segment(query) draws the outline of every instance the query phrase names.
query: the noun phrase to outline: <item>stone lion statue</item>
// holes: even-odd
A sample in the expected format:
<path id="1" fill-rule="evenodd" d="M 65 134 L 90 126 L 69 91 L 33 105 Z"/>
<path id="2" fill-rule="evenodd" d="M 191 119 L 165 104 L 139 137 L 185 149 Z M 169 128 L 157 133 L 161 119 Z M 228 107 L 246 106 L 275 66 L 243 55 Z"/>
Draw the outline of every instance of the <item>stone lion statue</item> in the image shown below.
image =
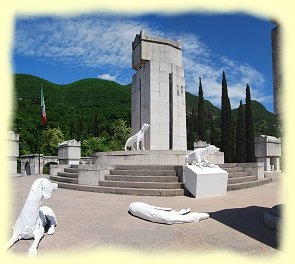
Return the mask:
<path id="1" fill-rule="evenodd" d="M 202 170 L 203 168 L 203 166 L 208 167 L 219 167 L 219 166 L 212 163 L 207 160 L 206 157 L 219 151 L 219 148 L 218 148 L 213 145 L 208 145 L 207 147 L 199 148 L 190 153 L 186 156 L 186 163 L 189 165 L 198 165 Z"/>
<path id="2" fill-rule="evenodd" d="M 201 220 L 208 219 L 210 214 L 204 213 L 190 213 L 191 209 L 189 208 L 178 211 L 173 210 L 170 208 L 166 208 L 158 207 L 144 203 L 140 202 L 134 202 L 129 205 L 129 213 L 132 215 L 140 218 L 146 220 L 156 223 L 167 224 L 178 224 L 183 223 L 198 222 Z"/>
<path id="3" fill-rule="evenodd" d="M 150 125 L 146 123 L 144 123 L 140 131 L 138 132 L 134 135 L 128 138 L 125 145 L 125 151 L 129 150 L 128 149 L 128 147 L 134 150 L 136 150 L 134 147 L 135 142 L 136 144 L 137 150 L 139 150 L 140 150 L 139 145 L 140 141 L 141 142 L 142 150 L 145 150 L 144 143 L 144 134 L 146 130 L 150 127 Z"/>
<path id="4" fill-rule="evenodd" d="M 48 227 L 48 234 L 53 234 L 55 231 L 55 226 L 57 222 L 55 215 L 53 211 L 50 207 L 44 206 L 40 207 L 42 199 L 48 199 L 51 197 L 52 191 L 57 189 L 58 185 L 57 183 L 51 183 L 48 179 L 44 178 L 39 178 L 34 181 L 32 185 L 28 196 L 19 216 L 16 221 L 15 225 L 13 227 L 13 234 L 7 245 L 8 249 L 14 245 L 14 243 L 21 239 L 29 239 L 34 238 L 34 241 L 30 248 L 29 247 L 28 255 L 31 256 L 37 255 L 37 250 L 39 243 L 45 232 L 45 228 Z"/>

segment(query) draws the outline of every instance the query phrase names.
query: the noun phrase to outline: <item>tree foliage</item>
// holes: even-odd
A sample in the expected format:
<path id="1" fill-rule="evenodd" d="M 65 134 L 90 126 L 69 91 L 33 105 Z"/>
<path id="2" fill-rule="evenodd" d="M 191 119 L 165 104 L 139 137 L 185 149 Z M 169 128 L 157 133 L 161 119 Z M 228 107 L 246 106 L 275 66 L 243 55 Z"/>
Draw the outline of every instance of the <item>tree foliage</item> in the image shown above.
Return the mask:
<path id="1" fill-rule="evenodd" d="M 256 161 L 255 154 L 255 143 L 254 128 L 252 116 L 251 101 L 250 88 L 249 84 L 247 84 L 246 89 L 246 97 L 245 116 L 245 125 L 246 129 L 245 130 L 246 150 L 246 161 L 249 162 L 254 162 Z"/>
<path id="2" fill-rule="evenodd" d="M 199 78 L 199 87 L 198 96 L 199 96 L 198 101 L 198 105 L 197 124 L 197 131 L 199 138 L 199 140 L 206 141 L 206 129 L 205 124 L 206 120 L 206 116 L 204 104 L 203 92 L 201 78 Z"/>
<path id="3" fill-rule="evenodd" d="M 57 155 L 58 149 L 58 143 L 60 143 L 64 141 L 64 136 L 60 128 L 49 128 L 42 131 L 42 137 L 40 141 L 41 142 L 41 146 L 40 149 L 42 154 L 45 155 Z"/>
<path id="4" fill-rule="evenodd" d="M 222 90 L 221 111 L 221 149 L 224 153 L 224 161 L 228 163 L 233 162 L 234 160 L 234 151 L 233 132 L 233 124 L 231 114 L 231 110 L 230 101 L 228 96 L 227 83 L 224 71 L 223 73 L 222 80 Z"/>
<path id="5" fill-rule="evenodd" d="M 131 125 L 131 85 L 121 85 L 111 81 L 102 80 L 95 78 L 85 79 L 65 85 L 60 85 L 52 83 L 35 76 L 23 74 L 14 74 L 14 80 L 15 87 L 14 98 L 14 105 L 12 117 L 11 130 L 20 135 L 20 155 L 34 153 L 38 153 L 39 147 L 40 130 L 39 127 L 41 123 L 40 108 L 40 85 L 42 82 L 45 97 L 47 120 L 47 129 L 60 128 L 65 140 L 75 139 L 81 141 L 81 144 L 85 150 L 90 149 L 90 143 L 93 137 L 100 139 L 92 142 L 96 149 L 105 151 L 112 150 L 122 150 Z M 262 134 L 280 136 L 279 129 L 279 125 L 274 115 L 266 110 L 259 102 L 251 101 L 251 105 L 253 117 L 253 123 L 255 131 L 255 135 Z M 193 149 L 193 142 L 198 140 L 199 136 L 197 132 L 197 116 L 199 105 L 199 97 L 186 92 L 187 139 L 188 149 Z M 204 107 L 206 111 L 205 130 L 205 140 L 211 143 L 211 134 L 215 130 L 217 141 L 216 146 L 221 146 L 221 110 L 208 101 L 203 99 Z M 57 150 L 51 149 L 51 154 L 48 147 L 46 154 L 51 155 L 57 155 Z M 237 109 L 232 110 L 233 117 L 236 117 Z M 214 130 L 210 129 L 211 124 L 214 126 Z M 125 129 L 122 124 L 122 120 L 125 124 Z M 118 131 L 116 127 L 120 128 Z"/>
<path id="6" fill-rule="evenodd" d="M 241 100 L 240 102 L 240 105 L 238 109 L 238 111 L 236 123 L 236 142 L 235 147 L 236 145 L 235 157 L 235 161 L 239 163 L 243 163 L 246 162 L 246 151 L 245 132 L 245 118 L 243 105 Z"/>

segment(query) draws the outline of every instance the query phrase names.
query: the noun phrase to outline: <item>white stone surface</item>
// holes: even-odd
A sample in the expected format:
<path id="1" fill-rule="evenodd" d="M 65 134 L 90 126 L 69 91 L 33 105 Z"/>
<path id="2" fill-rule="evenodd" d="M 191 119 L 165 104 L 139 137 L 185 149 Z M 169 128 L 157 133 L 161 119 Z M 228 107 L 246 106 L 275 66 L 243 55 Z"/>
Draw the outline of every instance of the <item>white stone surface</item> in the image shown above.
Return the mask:
<path id="1" fill-rule="evenodd" d="M 58 156 L 59 164 L 78 165 L 81 158 L 81 142 L 74 139 L 73 140 L 65 141 L 61 143 L 58 144 Z"/>
<path id="2" fill-rule="evenodd" d="M 132 134 L 136 133 L 144 123 L 149 123 L 151 127 L 150 133 L 146 133 L 146 149 L 155 150 L 167 150 L 171 149 L 178 150 L 186 150 L 186 119 L 185 100 L 184 71 L 182 67 L 182 52 L 180 43 L 164 39 L 147 36 L 143 31 L 135 37 L 135 39 L 132 44 L 133 51 L 132 56 L 132 67 L 138 72 L 133 76 L 132 89 Z M 169 109 L 170 96 L 169 95 L 170 85 L 172 86 L 172 103 L 173 107 L 172 134 L 172 147 L 170 144 L 169 135 L 169 124 L 170 120 Z M 170 84 L 169 76 L 172 76 Z"/>
<path id="3" fill-rule="evenodd" d="M 178 211 L 172 210 L 171 208 L 167 208 L 159 207 L 140 202 L 134 202 L 129 205 L 129 211 L 132 215 L 155 223 L 166 224 L 178 224 L 185 223 L 198 222 L 201 220 L 208 219 L 210 214 L 204 213 L 190 213 L 191 209 L 189 208 Z"/>
<path id="4" fill-rule="evenodd" d="M 220 168 L 210 168 L 206 167 L 202 170 L 199 166 L 191 165 L 185 165 L 184 176 L 185 186 L 194 197 L 205 197 L 218 196 L 222 196 L 226 194 L 228 177 L 228 173 Z"/>
<path id="5" fill-rule="evenodd" d="M 18 174 L 17 171 L 17 159 L 19 156 L 19 134 L 14 133 L 14 131 L 9 131 L 8 134 L 9 148 L 10 146 L 9 157 L 9 171 L 11 176 L 21 176 L 21 174 Z"/>
<path id="6" fill-rule="evenodd" d="M 99 165 L 140 165 L 173 165 L 184 166 L 185 160 L 186 155 L 190 153 L 190 151 L 182 150 L 148 150 L 144 151 L 123 151 L 103 152 L 99 152 L 93 153 L 92 158 L 92 164 Z M 208 157 L 208 161 L 217 164 L 224 164 L 224 157 L 223 152 L 219 152 L 213 154 Z"/>
<path id="7" fill-rule="evenodd" d="M 129 150 L 127 149 L 129 148 L 133 150 L 139 150 L 140 150 L 140 146 L 142 151 L 143 150 L 145 150 L 145 146 L 144 141 L 145 132 L 149 129 L 150 125 L 146 123 L 144 123 L 139 131 L 134 135 L 128 138 L 125 144 L 125 151 Z M 135 149 L 135 145 L 136 145 L 136 149 Z"/>
<path id="8" fill-rule="evenodd" d="M 40 207 L 42 199 L 48 199 L 51 197 L 52 191 L 58 188 L 58 183 L 51 183 L 48 179 L 44 178 L 39 178 L 34 181 L 31 187 L 29 194 L 20 214 L 13 228 L 13 234 L 7 245 L 7 249 L 8 248 L 12 247 L 14 243 L 21 239 L 27 239 L 34 238 L 34 241 L 29 250 L 28 255 L 37 255 L 37 251 L 38 247 L 40 241 L 44 235 L 44 227 L 43 222 L 40 216 Z M 44 213 L 49 212 L 50 215 L 55 217 L 55 215 L 52 210 L 53 209 L 47 207 L 42 209 Z M 56 224 L 56 218 L 55 221 Z"/>
<path id="9" fill-rule="evenodd" d="M 256 156 L 258 162 L 263 162 L 264 164 L 264 170 L 267 171 L 280 171 L 280 167 L 281 147 L 281 140 L 282 139 L 271 136 L 261 135 L 260 136 L 255 138 L 255 158 Z"/>

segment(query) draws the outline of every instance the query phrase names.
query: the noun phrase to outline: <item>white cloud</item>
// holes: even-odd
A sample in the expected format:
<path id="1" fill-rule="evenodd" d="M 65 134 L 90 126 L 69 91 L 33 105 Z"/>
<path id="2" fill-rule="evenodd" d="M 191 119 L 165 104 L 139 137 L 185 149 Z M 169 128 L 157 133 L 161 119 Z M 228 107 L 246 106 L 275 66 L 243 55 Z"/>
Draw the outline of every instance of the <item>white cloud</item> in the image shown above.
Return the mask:
<path id="1" fill-rule="evenodd" d="M 99 77 L 97 78 L 101 79 L 113 81 L 116 81 L 116 76 L 112 76 L 109 74 L 102 74 L 97 76 Z"/>
<path id="2" fill-rule="evenodd" d="M 100 75 L 99 78 L 114 80 L 123 83 L 131 83 L 131 76 L 126 76 L 127 71 L 131 72 L 131 43 L 142 28 L 149 35 L 182 41 L 183 53 L 183 63 L 185 71 L 186 90 L 197 95 L 199 77 L 202 78 L 204 97 L 217 106 L 220 106 L 221 96 L 221 86 L 222 70 L 226 73 L 229 94 L 232 108 L 238 107 L 240 100 L 245 100 L 245 93 L 246 83 L 250 85 L 252 99 L 262 102 L 270 102 L 273 97 L 264 95 L 265 78 L 261 73 L 248 64 L 238 62 L 224 56 L 220 56 L 211 50 L 195 35 L 178 32 L 164 32 L 151 26 L 147 23 L 140 22 L 131 17 L 107 16 L 103 15 L 93 16 L 63 17 L 32 19 L 21 19 L 16 28 L 15 37 L 15 53 L 38 58 L 56 64 L 62 63 L 84 68 L 100 68 L 110 73 Z"/>

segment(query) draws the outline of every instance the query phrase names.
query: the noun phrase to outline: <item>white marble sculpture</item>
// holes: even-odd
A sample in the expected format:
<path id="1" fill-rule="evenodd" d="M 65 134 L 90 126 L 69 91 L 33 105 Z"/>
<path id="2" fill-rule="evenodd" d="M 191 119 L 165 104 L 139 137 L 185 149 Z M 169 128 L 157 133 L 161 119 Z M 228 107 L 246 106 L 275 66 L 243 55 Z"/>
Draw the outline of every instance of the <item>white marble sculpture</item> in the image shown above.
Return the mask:
<path id="1" fill-rule="evenodd" d="M 219 166 L 212 163 L 208 161 L 206 157 L 219 151 L 219 148 L 218 148 L 213 145 L 208 145 L 207 147 L 199 148 L 190 153 L 186 156 L 186 163 L 189 165 L 198 165 L 202 170 L 203 168 L 204 167 L 202 166 L 214 168 L 213 167 L 218 168 Z"/>
<path id="2" fill-rule="evenodd" d="M 49 199 L 51 196 L 53 190 L 57 189 L 58 185 L 57 183 L 51 183 L 48 179 L 44 178 L 39 178 L 34 181 L 31 187 L 30 192 L 19 216 L 13 228 L 13 234 L 7 245 L 8 250 L 14 243 L 21 239 L 29 239 L 34 238 L 34 242 L 29 249 L 28 255 L 31 256 L 37 255 L 37 250 L 39 243 L 45 232 L 45 226 L 49 224 L 48 234 L 53 234 L 56 223 L 56 218 L 54 213 L 52 209 L 46 206 L 40 207 L 42 199 Z"/>
<path id="3" fill-rule="evenodd" d="M 125 145 L 125 151 L 127 151 L 129 147 L 134 150 L 135 150 L 134 145 L 136 143 L 137 150 L 140 150 L 139 145 L 140 141 L 141 142 L 142 150 L 145 150 L 144 145 L 144 135 L 145 131 L 151 126 L 148 124 L 144 123 L 140 131 L 138 132 L 134 135 L 128 138 Z"/>
<path id="4" fill-rule="evenodd" d="M 179 211 L 172 210 L 171 208 L 165 208 L 153 206 L 145 203 L 139 202 L 134 202 L 129 205 L 129 211 L 132 215 L 152 222 L 164 224 L 178 224 L 183 223 L 198 222 L 201 220 L 209 218 L 209 214 L 205 213 L 190 213 L 191 209 L 183 209 Z"/>

